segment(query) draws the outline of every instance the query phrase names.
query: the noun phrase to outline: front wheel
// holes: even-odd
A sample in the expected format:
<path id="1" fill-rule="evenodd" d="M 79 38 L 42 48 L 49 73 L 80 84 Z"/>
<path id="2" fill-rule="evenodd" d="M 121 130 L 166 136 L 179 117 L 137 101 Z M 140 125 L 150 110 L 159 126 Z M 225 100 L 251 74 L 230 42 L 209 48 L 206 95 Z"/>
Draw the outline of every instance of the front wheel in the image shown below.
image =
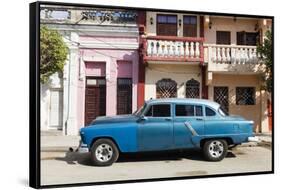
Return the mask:
<path id="1" fill-rule="evenodd" d="M 109 139 L 99 139 L 92 145 L 91 150 L 91 158 L 93 162 L 94 165 L 101 166 L 108 166 L 112 165 L 118 158 L 119 156 L 119 152 L 114 142 L 113 142 Z"/>
<path id="2" fill-rule="evenodd" d="M 228 148 L 228 145 L 226 141 L 221 139 L 213 139 L 205 142 L 203 147 L 203 151 L 205 158 L 209 161 L 220 161 L 226 156 Z"/>

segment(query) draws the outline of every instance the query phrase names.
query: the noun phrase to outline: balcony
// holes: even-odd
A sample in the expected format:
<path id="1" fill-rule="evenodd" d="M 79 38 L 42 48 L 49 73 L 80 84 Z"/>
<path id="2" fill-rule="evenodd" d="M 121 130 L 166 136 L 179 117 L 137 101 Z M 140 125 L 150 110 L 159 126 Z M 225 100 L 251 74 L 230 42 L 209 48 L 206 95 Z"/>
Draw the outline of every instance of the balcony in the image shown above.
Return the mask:
<path id="1" fill-rule="evenodd" d="M 178 37 L 164 36 L 148 36 L 147 38 L 146 36 L 145 49 L 145 54 L 144 59 L 148 62 L 152 61 L 159 62 L 188 62 L 199 63 L 199 62 L 203 63 L 204 59 L 204 57 L 203 38 Z"/>
<path id="2" fill-rule="evenodd" d="M 241 73 L 245 73 L 262 72 L 263 70 L 262 66 L 259 64 L 257 50 L 256 51 L 256 46 L 246 46 L 226 45 L 206 45 L 204 46 L 205 52 L 205 62 L 208 62 L 208 71 L 214 72 L 218 72 Z"/>

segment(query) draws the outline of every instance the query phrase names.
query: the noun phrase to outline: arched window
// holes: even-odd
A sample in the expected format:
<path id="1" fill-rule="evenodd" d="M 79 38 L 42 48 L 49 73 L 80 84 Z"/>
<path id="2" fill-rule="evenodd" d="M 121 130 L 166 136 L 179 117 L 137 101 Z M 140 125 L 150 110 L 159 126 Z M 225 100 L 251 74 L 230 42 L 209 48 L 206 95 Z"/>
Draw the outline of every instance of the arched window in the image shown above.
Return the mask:
<path id="1" fill-rule="evenodd" d="M 160 79 L 156 84 L 156 98 L 170 98 L 177 97 L 177 84 L 174 80 L 168 79 Z"/>
<path id="2" fill-rule="evenodd" d="M 186 98 L 199 98 L 200 94 L 200 83 L 196 80 L 192 78 L 192 79 L 187 81 L 186 84 Z"/>

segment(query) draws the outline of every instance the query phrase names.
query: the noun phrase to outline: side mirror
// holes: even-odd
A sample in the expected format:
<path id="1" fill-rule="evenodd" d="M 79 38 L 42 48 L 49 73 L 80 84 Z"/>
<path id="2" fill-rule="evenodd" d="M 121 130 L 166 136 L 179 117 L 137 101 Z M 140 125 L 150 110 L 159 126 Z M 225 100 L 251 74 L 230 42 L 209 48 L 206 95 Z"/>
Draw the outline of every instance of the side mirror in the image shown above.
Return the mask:
<path id="1" fill-rule="evenodd" d="M 138 122 L 146 121 L 147 119 L 147 117 L 143 115 L 141 115 L 138 120 Z"/>

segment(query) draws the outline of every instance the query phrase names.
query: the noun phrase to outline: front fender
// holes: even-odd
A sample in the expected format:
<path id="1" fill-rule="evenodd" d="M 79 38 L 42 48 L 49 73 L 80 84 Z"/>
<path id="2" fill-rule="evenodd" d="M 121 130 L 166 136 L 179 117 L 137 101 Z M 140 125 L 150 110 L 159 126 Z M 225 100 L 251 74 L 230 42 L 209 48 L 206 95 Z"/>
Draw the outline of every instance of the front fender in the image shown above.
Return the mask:
<path id="1" fill-rule="evenodd" d="M 137 150 L 137 136 L 136 127 L 131 125 L 125 124 L 124 123 L 121 127 L 119 124 L 111 124 L 107 126 L 103 125 L 102 126 L 96 125 L 90 127 L 84 128 L 83 133 L 85 134 L 81 134 L 81 139 L 83 139 L 83 143 L 87 144 L 88 148 L 90 149 L 94 141 L 101 138 L 108 138 L 113 140 L 116 144 L 121 152 L 136 152 Z"/>

